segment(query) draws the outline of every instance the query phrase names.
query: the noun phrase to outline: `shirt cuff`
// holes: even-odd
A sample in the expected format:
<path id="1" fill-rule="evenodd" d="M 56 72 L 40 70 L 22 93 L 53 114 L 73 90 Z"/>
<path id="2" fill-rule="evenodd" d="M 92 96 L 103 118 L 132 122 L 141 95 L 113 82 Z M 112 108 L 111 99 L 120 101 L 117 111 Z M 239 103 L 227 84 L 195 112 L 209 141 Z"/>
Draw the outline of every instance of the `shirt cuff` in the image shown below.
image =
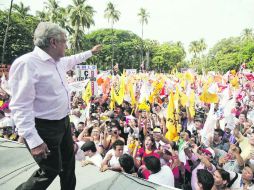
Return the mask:
<path id="1" fill-rule="evenodd" d="M 29 136 L 25 137 L 25 139 L 30 149 L 32 149 L 42 144 L 43 143 L 44 143 L 40 136 L 39 137 L 38 133 L 34 133 L 36 134 L 33 134 Z"/>
<path id="2" fill-rule="evenodd" d="M 83 62 L 89 58 L 93 56 L 91 55 L 93 55 L 91 50 L 88 50 L 88 51 L 81 53 L 82 62 Z"/>

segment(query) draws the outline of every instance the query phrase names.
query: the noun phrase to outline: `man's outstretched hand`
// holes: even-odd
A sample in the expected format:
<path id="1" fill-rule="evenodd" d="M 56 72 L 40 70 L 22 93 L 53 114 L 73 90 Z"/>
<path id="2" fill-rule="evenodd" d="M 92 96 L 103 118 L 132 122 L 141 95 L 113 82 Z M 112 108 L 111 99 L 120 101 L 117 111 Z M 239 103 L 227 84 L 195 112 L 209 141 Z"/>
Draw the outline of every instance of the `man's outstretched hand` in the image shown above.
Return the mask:
<path id="1" fill-rule="evenodd" d="M 102 44 L 101 46 L 100 44 L 95 46 L 91 49 L 92 53 L 92 54 L 96 54 L 97 53 L 101 50 L 102 46 Z"/>

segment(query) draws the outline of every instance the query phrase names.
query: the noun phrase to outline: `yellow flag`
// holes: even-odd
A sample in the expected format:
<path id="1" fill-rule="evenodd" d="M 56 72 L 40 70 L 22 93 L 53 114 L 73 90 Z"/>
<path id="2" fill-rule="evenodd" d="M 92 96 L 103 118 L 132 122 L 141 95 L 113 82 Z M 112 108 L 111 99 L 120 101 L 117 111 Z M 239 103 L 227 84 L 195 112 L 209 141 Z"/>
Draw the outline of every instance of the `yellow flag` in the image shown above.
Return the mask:
<path id="1" fill-rule="evenodd" d="M 218 95 L 217 94 L 213 94 L 208 92 L 208 86 L 206 83 L 203 88 L 203 92 L 202 93 L 199 97 L 202 102 L 207 103 L 218 103 L 219 99 Z"/>
<path id="2" fill-rule="evenodd" d="M 191 83 L 194 81 L 194 76 L 192 74 L 192 72 L 191 74 L 188 70 L 185 74 L 185 79 Z"/>
<path id="3" fill-rule="evenodd" d="M 195 114 L 195 94 L 193 90 L 192 90 L 190 94 L 190 99 L 189 97 L 190 102 L 189 111 L 191 117 L 194 118 Z"/>
<path id="4" fill-rule="evenodd" d="M 168 139 L 172 141 L 176 141 L 180 138 L 179 137 L 177 133 L 177 123 L 175 115 L 174 97 L 174 96 L 172 91 L 171 90 L 169 102 L 167 110 L 167 120 L 166 125 L 168 130 L 165 136 Z"/>
<path id="5" fill-rule="evenodd" d="M 111 111 L 114 110 L 115 106 L 114 92 L 114 88 L 112 85 L 110 93 L 110 105 L 109 106 Z"/>
<path id="6" fill-rule="evenodd" d="M 239 88 L 239 79 L 236 75 L 230 82 L 231 85 L 236 88 Z"/>
<path id="7" fill-rule="evenodd" d="M 113 92 L 114 100 L 118 103 L 116 104 L 121 105 L 123 103 L 125 90 L 125 77 L 123 74 L 120 79 L 120 82 L 119 80 L 117 84 L 116 82 L 116 84 L 113 89 L 114 89 Z"/>
<path id="8" fill-rule="evenodd" d="M 180 82 L 180 86 L 184 89 L 186 89 L 186 80 L 182 79 Z"/>
<path id="9" fill-rule="evenodd" d="M 183 107 L 185 107 L 187 103 L 188 99 L 187 95 L 182 91 L 179 91 L 180 98 L 180 102 Z"/>
<path id="10" fill-rule="evenodd" d="M 214 77 L 213 76 L 209 76 L 206 83 L 207 83 L 208 86 L 212 83 L 214 82 Z"/>
<path id="11" fill-rule="evenodd" d="M 1 99 L 0 101 L 0 106 L 4 105 L 3 104 L 3 101 Z"/>
<path id="12" fill-rule="evenodd" d="M 179 101 L 180 97 L 181 97 L 180 92 L 177 86 L 176 85 L 176 90 L 174 96 L 174 101 Z"/>
<path id="13" fill-rule="evenodd" d="M 180 80 L 184 79 L 183 73 L 178 73 L 177 72 L 176 77 Z"/>
<path id="14" fill-rule="evenodd" d="M 131 104 L 133 107 L 136 103 L 135 94 L 133 87 L 133 84 L 134 83 L 130 82 L 129 87 L 129 91 L 131 99 Z"/>
<path id="15" fill-rule="evenodd" d="M 138 105 L 138 109 L 141 110 L 146 110 L 148 113 L 150 110 L 150 106 L 147 102 L 145 98 L 144 98 L 142 102 Z"/>
<path id="16" fill-rule="evenodd" d="M 149 102 L 152 103 L 153 103 L 154 99 L 159 96 L 160 92 L 164 85 L 164 81 L 156 81 L 151 85 L 154 86 L 154 89 L 152 93 L 149 97 Z"/>
<path id="17" fill-rule="evenodd" d="M 92 95 L 91 82 L 89 81 L 86 87 L 86 88 L 82 93 L 82 98 L 84 102 L 85 100 L 86 104 L 88 104 Z"/>
<path id="18" fill-rule="evenodd" d="M 236 74 L 236 70 L 231 70 L 230 73 L 235 76 Z"/>

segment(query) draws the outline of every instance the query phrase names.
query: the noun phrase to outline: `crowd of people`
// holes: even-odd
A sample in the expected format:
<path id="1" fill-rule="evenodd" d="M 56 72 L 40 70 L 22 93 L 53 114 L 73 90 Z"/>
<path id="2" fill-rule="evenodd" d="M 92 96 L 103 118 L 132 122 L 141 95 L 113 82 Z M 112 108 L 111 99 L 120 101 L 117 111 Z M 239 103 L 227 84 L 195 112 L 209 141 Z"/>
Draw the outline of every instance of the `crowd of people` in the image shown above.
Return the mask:
<path id="1" fill-rule="evenodd" d="M 219 99 L 217 103 L 205 103 L 196 99 L 194 107 L 195 115 L 190 114 L 190 102 L 187 97 L 187 102 L 184 107 L 178 99 L 179 107 L 177 114 L 177 140 L 168 138 L 166 134 L 169 130 L 167 126 L 168 118 L 167 112 L 170 99 L 169 94 L 158 96 L 153 103 L 146 102 L 150 109 L 140 109 L 139 103 L 132 105 L 130 101 L 124 100 L 121 105 L 115 104 L 114 108 L 110 109 L 110 95 L 106 98 L 101 94 L 97 96 L 91 96 L 88 105 L 82 98 L 82 93 L 72 92 L 71 102 L 72 110 L 70 117 L 76 159 L 83 166 L 90 164 L 97 166 L 101 172 L 108 170 L 127 173 L 161 185 L 183 189 L 211 189 L 215 190 L 226 189 L 254 189 L 253 177 L 254 165 L 254 92 L 254 83 L 243 77 L 239 82 L 240 87 L 235 88 L 230 82 L 226 88 L 219 92 Z M 12 140 L 18 140 L 22 143 L 22 138 L 18 139 L 8 106 L 9 95 L 1 92 L 3 102 L 0 121 L 2 137 Z M 222 93 L 227 90 L 228 94 L 226 104 L 224 105 Z M 194 84 L 191 88 L 198 95 L 198 90 Z M 136 98 L 140 96 L 140 92 L 136 91 Z M 225 114 L 230 109 L 229 115 Z M 183 87 L 181 91 L 185 92 Z"/>
<path id="2" fill-rule="evenodd" d="M 76 159 L 80 161 L 82 165 L 93 164 L 100 168 L 101 173 L 108 170 L 128 173 L 152 182 L 169 187 L 176 187 L 182 189 L 211 189 L 215 190 L 224 189 L 254 189 L 253 179 L 254 163 L 254 129 L 253 125 L 254 101 L 254 83 L 241 73 L 229 72 L 224 86 L 217 91 L 218 99 L 213 103 L 214 96 L 208 96 L 206 101 L 199 100 L 203 92 L 196 86 L 199 80 L 194 80 L 190 88 L 195 94 L 194 114 L 191 113 L 191 101 L 189 97 L 184 105 L 180 98 L 173 101 L 178 104 L 179 110 L 175 110 L 175 122 L 176 138 L 170 138 L 166 135 L 170 130 L 168 126 L 169 118 L 168 113 L 170 101 L 170 93 L 161 94 L 151 103 L 146 102 L 150 109 L 140 107 L 138 102 L 132 106 L 131 101 L 124 100 L 121 105 L 115 104 L 114 108 L 110 109 L 110 96 L 104 98 L 102 94 L 90 98 L 89 117 L 87 117 L 87 106 L 84 102 L 80 93 L 72 93 L 72 109 L 71 118 L 74 144 L 76 153 Z M 141 96 L 142 90 L 135 93 L 136 100 Z M 187 94 L 188 88 L 181 88 L 182 92 Z M 234 83 L 235 77 L 239 79 L 238 84 Z M 172 92 L 177 95 L 177 89 Z M 210 88 L 210 95 L 213 93 Z M 213 80 L 217 77 L 213 75 Z"/>

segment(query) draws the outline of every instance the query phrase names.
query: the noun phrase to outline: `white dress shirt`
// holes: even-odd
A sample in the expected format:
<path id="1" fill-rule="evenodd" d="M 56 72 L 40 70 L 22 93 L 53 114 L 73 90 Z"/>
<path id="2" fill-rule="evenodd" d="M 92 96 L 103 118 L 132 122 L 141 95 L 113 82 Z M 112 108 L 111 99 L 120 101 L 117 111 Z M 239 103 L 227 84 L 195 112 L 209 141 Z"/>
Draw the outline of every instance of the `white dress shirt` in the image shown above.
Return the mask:
<path id="1" fill-rule="evenodd" d="M 163 166 L 162 166 L 160 171 L 158 173 L 152 174 L 148 177 L 148 181 L 161 185 L 165 186 L 169 188 L 175 187 L 174 186 L 174 176 L 172 172 L 171 168 L 165 165 Z"/>
<path id="2" fill-rule="evenodd" d="M 36 130 L 34 118 L 53 120 L 59 120 L 67 116 L 70 110 L 70 95 L 68 85 L 66 78 L 66 72 L 71 69 L 77 64 L 84 62 L 87 59 L 92 56 L 92 52 L 90 51 L 62 58 L 56 63 L 53 58 L 44 51 L 38 47 L 35 47 L 33 52 L 28 53 L 16 59 L 12 65 L 9 74 L 9 85 L 12 98 L 9 105 L 12 112 L 15 125 L 17 126 L 19 135 L 25 138 L 30 148 L 31 149 L 43 143 L 43 142 Z"/>
<path id="3" fill-rule="evenodd" d="M 101 167 L 101 166 L 103 159 L 100 153 L 97 152 L 91 157 L 86 156 L 84 160 L 89 161 L 91 161 L 95 166 L 100 167 Z"/>

